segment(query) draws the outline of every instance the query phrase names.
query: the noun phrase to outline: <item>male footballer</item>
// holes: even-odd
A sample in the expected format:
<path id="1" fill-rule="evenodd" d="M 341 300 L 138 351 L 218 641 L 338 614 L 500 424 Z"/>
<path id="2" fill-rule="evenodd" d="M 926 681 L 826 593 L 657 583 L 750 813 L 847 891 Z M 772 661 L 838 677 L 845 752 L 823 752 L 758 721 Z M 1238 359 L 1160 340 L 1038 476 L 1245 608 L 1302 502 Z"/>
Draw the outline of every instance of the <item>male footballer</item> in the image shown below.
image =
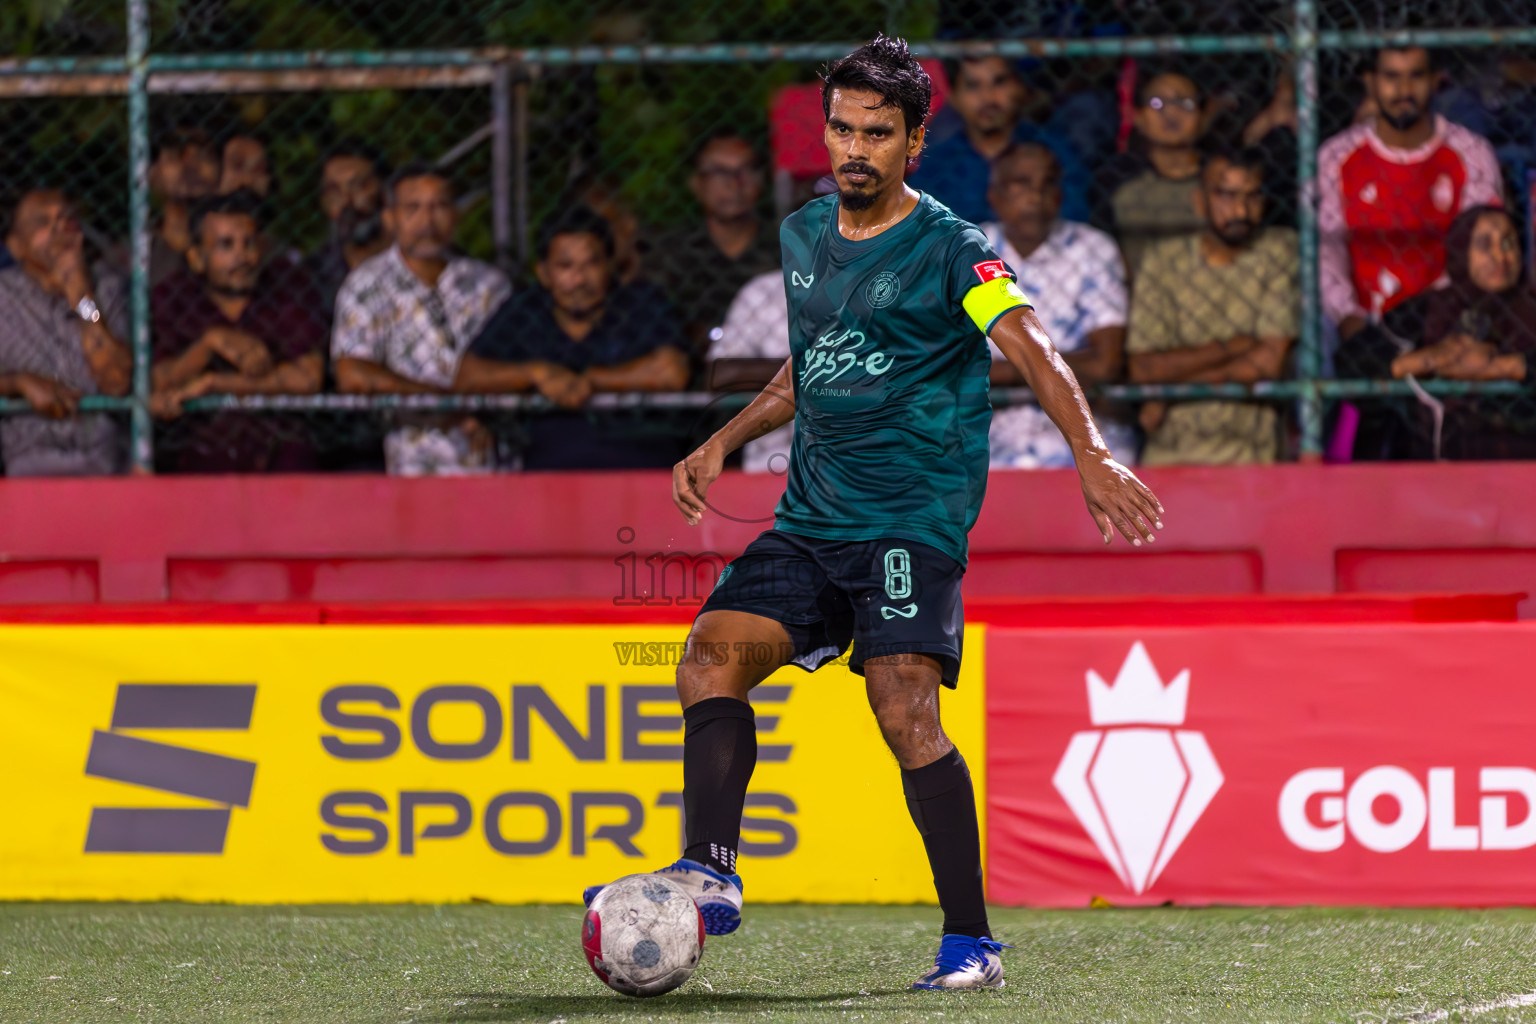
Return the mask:
<path id="1" fill-rule="evenodd" d="M 962 655 L 962 591 L 968 532 L 978 516 L 988 476 L 988 336 L 1017 368 L 1073 450 L 1086 504 L 1107 544 L 1116 530 L 1135 546 L 1153 540 L 1163 510 L 1154 495 L 1108 452 L 1073 374 L 1048 339 L 1029 301 L 979 230 L 903 180 L 922 149 L 932 90 L 928 76 L 900 39 L 880 37 L 829 66 L 824 77 L 825 138 L 838 191 L 810 202 L 783 222 L 781 241 L 792 355 L 762 394 L 674 469 L 674 502 L 691 525 L 702 520 L 709 487 L 734 449 L 793 420 L 795 432 L 786 485 L 773 525 L 726 567 L 692 627 L 688 649 L 783 652 L 773 663 L 684 656 L 676 677 L 684 718 L 685 856 L 661 871 L 694 894 L 710 934 L 728 934 L 740 925 L 743 890 L 736 863 L 744 801 L 758 752 L 749 691 L 786 662 L 810 671 L 837 658 L 852 642 L 850 668 L 865 678 L 869 703 L 899 766 L 908 808 L 925 845 L 944 918 L 940 951 L 914 988 L 981 988 L 1002 986 L 1001 944 L 991 937 L 983 891 L 977 808 L 967 765 L 940 723 L 940 686 L 955 687 Z"/>

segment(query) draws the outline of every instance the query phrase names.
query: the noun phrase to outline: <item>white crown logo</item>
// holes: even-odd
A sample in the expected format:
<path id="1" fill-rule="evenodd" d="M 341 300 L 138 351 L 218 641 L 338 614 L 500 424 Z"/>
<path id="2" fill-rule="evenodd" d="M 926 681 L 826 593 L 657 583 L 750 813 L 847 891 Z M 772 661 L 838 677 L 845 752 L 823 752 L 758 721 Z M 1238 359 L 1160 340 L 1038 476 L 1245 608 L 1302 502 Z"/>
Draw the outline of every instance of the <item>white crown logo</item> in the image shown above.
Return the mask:
<path id="1" fill-rule="evenodd" d="M 1128 889 L 1139 896 L 1154 884 L 1223 784 L 1223 775 L 1202 732 L 1174 728 L 1184 723 L 1191 672 L 1183 669 L 1166 688 L 1141 641 L 1133 645 L 1111 687 L 1093 670 L 1086 672 L 1090 715 L 1096 729 L 1075 732 L 1053 778 L 1055 787 L 1109 865 Z"/>
<path id="2" fill-rule="evenodd" d="M 1112 686 L 1091 668 L 1086 675 L 1091 722 L 1097 727 L 1137 724 L 1173 726 L 1181 725 L 1185 718 L 1190 674 L 1188 669 L 1183 670 L 1165 687 L 1143 644 L 1138 640 L 1130 650 Z"/>

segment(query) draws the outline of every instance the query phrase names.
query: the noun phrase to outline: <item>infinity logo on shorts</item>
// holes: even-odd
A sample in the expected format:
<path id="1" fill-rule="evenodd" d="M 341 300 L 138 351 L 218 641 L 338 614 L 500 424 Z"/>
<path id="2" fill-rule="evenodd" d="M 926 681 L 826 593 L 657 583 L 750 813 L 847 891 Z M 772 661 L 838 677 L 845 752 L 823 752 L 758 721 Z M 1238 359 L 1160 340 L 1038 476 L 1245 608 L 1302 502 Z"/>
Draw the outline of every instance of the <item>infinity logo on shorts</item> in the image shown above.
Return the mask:
<path id="1" fill-rule="evenodd" d="M 221 806 L 199 808 L 93 807 L 84 849 L 86 853 L 222 854 L 232 806 L 249 807 L 256 762 L 123 735 L 124 729 L 176 729 L 249 730 L 256 691 L 256 684 L 153 684 L 125 683 L 118 685 L 110 731 L 94 730 L 85 770 L 86 775 L 206 800 Z"/>

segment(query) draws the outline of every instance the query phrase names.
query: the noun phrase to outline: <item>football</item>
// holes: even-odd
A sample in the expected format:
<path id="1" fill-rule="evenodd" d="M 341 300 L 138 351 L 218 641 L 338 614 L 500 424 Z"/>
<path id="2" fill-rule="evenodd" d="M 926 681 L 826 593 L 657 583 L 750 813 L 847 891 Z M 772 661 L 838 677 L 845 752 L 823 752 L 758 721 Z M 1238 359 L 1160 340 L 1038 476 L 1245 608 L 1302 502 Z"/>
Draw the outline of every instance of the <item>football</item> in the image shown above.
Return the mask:
<path id="1" fill-rule="evenodd" d="M 704 920 L 692 898 L 674 882 L 655 874 L 641 874 L 624 877 L 606 886 L 591 903 L 582 926 L 582 945 L 587 961 L 598 978 L 615 991 L 632 996 L 658 996 L 679 987 L 691 976 L 702 956 L 705 933 Z"/>

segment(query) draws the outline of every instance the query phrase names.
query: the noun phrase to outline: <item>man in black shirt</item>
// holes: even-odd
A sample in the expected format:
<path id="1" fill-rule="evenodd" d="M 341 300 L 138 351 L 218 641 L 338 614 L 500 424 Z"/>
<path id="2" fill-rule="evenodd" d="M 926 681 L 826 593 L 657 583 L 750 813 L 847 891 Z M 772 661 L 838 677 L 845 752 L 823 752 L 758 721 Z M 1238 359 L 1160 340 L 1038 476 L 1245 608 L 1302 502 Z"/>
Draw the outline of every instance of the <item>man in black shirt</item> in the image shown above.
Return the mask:
<path id="1" fill-rule="evenodd" d="M 763 193 L 763 171 L 759 156 L 746 140 L 734 134 L 716 134 L 705 140 L 696 153 L 690 187 L 703 210 L 703 223 L 660 238 L 649 262 L 657 268 L 659 282 L 678 309 L 685 332 L 696 356 L 702 357 L 710 339 L 710 330 L 720 326 L 734 296 L 750 278 L 781 267 L 778 230 L 759 221 L 758 205 Z"/>
<path id="2" fill-rule="evenodd" d="M 390 166 L 377 151 L 360 142 L 344 141 L 328 152 L 321 169 L 320 206 L 330 226 L 328 240 L 303 259 L 303 267 L 319 292 L 326 318 L 333 317 L 337 294 L 349 273 L 365 260 L 389 248 L 394 238 L 383 222 L 384 186 L 390 175 Z"/>
<path id="3" fill-rule="evenodd" d="M 652 284 L 613 285 L 614 242 L 608 222 L 587 207 L 576 207 L 546 224 L 540 233 L 537 272 L 540 287 L 517 292 L 491 317 L 459 364 L 454 390 L 466 392 L 512 392 L 536 390 L 569 412 L 533 416 L 528 423 L 528 446 L 524 454 L 525 469 L 579 469 L 669 467 L 680 457 L 677 441 L 664 435 L 648 434 L 582 409 L 593 393 L 603 391 L 674 391 L 686 386 L 688 372 L 684 338 L 664 295 Z"/>

